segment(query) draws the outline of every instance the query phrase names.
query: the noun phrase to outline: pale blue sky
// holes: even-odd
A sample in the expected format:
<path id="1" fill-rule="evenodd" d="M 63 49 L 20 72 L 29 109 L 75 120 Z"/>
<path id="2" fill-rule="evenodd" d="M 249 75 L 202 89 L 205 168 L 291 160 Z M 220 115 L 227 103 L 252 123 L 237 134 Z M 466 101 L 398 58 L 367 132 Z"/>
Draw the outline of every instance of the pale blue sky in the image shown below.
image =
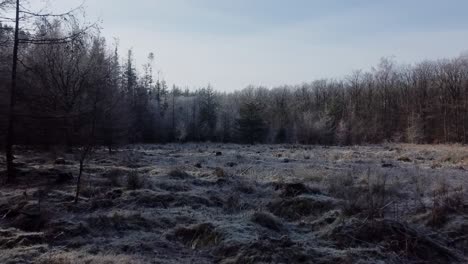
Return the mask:
<path id="1" fill-rule="evenodd" d="M 122 50 L 133 47 L 138 64 L 143 64 L 148 53 L 155 52 L 157 67 L 168 82 L 191 87 L 198 87 L 211 83 L 217 90 L 230 90 L 241 89 L 250 84 L 270 86 L 307 82 L 319 78 L 341 78 L 357 69 L 369 69 L 384 56 L 395 56 L 397 61 L 410 63 L 422 60 L 456 56 L 468 49 L 468 1 L 464 0 L 385 0 L 213 0 L 87 0 L 89 20 L 103 18 L 103 34 L 110 39 L 118 36 Z M 53 9 L 64 9 L 75 5 L 81 0 L 46 0 Z"/>

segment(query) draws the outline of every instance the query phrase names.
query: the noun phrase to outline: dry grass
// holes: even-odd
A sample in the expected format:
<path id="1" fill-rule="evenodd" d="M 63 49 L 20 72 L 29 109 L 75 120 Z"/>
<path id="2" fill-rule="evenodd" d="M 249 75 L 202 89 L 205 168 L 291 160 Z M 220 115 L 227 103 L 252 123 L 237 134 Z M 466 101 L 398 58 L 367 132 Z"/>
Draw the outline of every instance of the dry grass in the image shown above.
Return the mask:
<path id="1" fill-rule="evenodd" d="M 66 157 L 72 164 L 55 168 L 54 159 L 38 158 L 48 156 L 32 151 L 19 157 L 21 176 L 17 186 L 2 186 L 0 191 L 0 263 L 202 263 L 454 263 L 466 261 L 468 242 L 468 183 L 465 172 L 458 168 L 463 163 L 464 147 L 396 145 L 357 147 L 262 146 L 212 145 L 187 144 L 189 145 L 133 146 L 109 156 L 106 151 L 97 151 L 87 166 L 83 186 L 82 198 L 77 205 L 70 202 L 74 192 L 73 182 L 52 184 L 60 172 L 75 173 L 76 161 Z M 436 161 L 441 165 L 435 169 L 430 168 Z M 48 217 L 42 223 L 40 215 Z M 198 162 L 204 166 L 195 167 Z"/>
<path id="2" fill-rule="evenodd" d="M 279 219 L 273 215 L 267 212 L 254 212 L 251 217 L 251 221 L 259 225 L 264 227 L 278 232 L 282 230 L 284 228 L 282 223 L 280 219 Z"/>
<path id="3" fill-rule="evenodd" d="M 188 246 L 193 249 L 197 249 L 206 247 L 210 247 L 214 246 L 219 245 L 223 238 L 223 234 L 216 230 L 216 228 L 210 223 L 205 223 L 201 224 L 195 225 L 188 227 L 178 227 L 175 229 L 173 234 L 174 238 L 180 241 Z"/>
<path id="4" fill-rule="evenodd" d="M 144 262 L 140 260 L 138 256 L 118 255 L 120 254 L 110 255 L 105 255 L 101 254 L 97 255 L 92 255 L 82 252 L 59 252 L 57 253 L 48 253 L 43 255 L 39 258 L 37 263 L 42 264 L 84 264 L 82 263 L 91 264 L 143 264 Z"/>

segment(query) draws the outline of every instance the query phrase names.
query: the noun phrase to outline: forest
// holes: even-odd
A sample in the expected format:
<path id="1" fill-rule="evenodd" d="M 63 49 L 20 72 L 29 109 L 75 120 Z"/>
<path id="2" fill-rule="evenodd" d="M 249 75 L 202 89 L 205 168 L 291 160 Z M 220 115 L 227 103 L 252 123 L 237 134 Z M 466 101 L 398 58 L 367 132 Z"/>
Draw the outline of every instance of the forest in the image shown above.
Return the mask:
<path id="1" fill-rule="evenodd" d="M 83 5 L 61 13 L 30 10 L 27 0 L 0 0 L 0 264 L 74 264 L 209 263 L 232 264 L 275 263 L 345 263 L 374 264 L 428 263 L 445 264 L 467 263 L 468 251 L 468 76 L 468 53 L 457 57 L 403 64 L 392 57 L 384 57 L 371 69 L 353 71 L 339 79 L 317 79 L 275 87 L 247 86 L 231 92 L 207 83 L 205 87 L 181 87 L 160 77 L 156 69 L 160 67 L 156 53 L 132 49 L 122 50 L 118 42 L 105 39 L 100 23 L 87 21 Z M 136 52 L 148 52 L 147 61 L 136 61 Z"/>
<path id="2" fill-rule="evenodd" d="M 49 146 L 55 144 L 65 144 L 70 147 L 83 144 L 83 138 L 97 144 L 111 147 L 118 144 L 132 143 L 203 142 L 332 144 L 345 145 L 390 142 L 423 143 L 468 143 L 468 56 L 454 58 L 420 62 L 413 65 L 401 65 L 391 58 L 383 58 L 378 65 L 367 71 L 357 70 L 338 80 L 325 79 L 308 81 L 301 84 L 269 88 L 263 87 L 240 87 L 238 92 L 217 92 L 223 87 L 182 88 L 155 78 L 154 67 L 155 56 L 151 52 L 142 67 L 138 67 L 131 50 L 121 55 L 117 45 L 109 45 L 96 28 L 90 28 L 68 39 L 80 25 L 53 18 L 48 20 L 40 19 L 34 22 L 34 30 L 19 32 L 26 37 L 19 45 L 18 74 L 14 113 L 15 120 L 13 141 L 17 144 Z M 11 72 L 13 28 L 4 23 L 0 32 L 0 75 L 2 90 L 0 113 L 7 113 Z M 8 121 L 2 114 L 1 131 L 6 131 Z"/>

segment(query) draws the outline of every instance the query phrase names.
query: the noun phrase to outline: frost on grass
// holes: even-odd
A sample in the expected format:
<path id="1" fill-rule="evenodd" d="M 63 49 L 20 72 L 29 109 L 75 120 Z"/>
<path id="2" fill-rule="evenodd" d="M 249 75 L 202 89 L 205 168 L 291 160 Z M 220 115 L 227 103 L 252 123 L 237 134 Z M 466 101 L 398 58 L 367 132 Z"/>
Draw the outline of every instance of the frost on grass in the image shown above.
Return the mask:
<path id="1" fill-rule="evenodd" d="M 221 242 L 223 238 L 223 234 L 216 230 L 216 228 L 210 223 L 204 223 L 186 227 L 178 227 L 174 230 L 173 234 L 168 236 L 169 238 L 173 237 L 175 239 L 194 249 L 202 248 L 207 247 L 211 247 L 217 245 Z"/>
<path id="2" fill-rule="evenodd" d="M 359 147 L 253 146 L 202 144 L 129 146 L 109 156 L 105 150 L 98 150 L 85 168 L 81 197 L 77 205 L 73 203 L 74 185 L 78 164 L 72 157 L 48 159 L 51 155 L 30 150 L 18 153 L 17 160 L 20 177 L 15 185 L 2 186 L 0 190 L 0 263 L 288 263 L 466 263 L 468 252 L 468 180 L 466 176 L 466 148 L 459 146 L 430 146 L 396 145 Z"/>
<path id="3" fill-rule="evenodd" d="M 284 228 L 282 222 L 272 214 L 265 212 L 255 212 L 252 216 L 251 218 L 252 222 L 264 227 L 278 232 L 280 231 Z"/>

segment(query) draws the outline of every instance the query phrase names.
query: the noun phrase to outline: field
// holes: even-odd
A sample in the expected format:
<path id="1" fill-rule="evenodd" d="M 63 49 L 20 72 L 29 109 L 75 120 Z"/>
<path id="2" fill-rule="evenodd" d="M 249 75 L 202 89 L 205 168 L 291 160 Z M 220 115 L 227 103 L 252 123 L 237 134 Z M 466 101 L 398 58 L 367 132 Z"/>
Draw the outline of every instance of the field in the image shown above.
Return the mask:
<path id="1" fill-rule="evenodd" d="M 0 187 L 0 263 L 201 263 L 466 263 L 468 254 L 468 148 L 460 145 L 393 145 L 342 147 L 267 145 L 252 146 L 211 144 L 136 145 L 123 147 L 110 156 L 105 149 L 97 149 L 85 165 L 81 198 L 77 204 L 73 203 L 78 164 L 76 156 L 58 150 L 43 152 L 24 148 L 17 150 L 16 160 L 19 174 L 17 183 Z"/>

